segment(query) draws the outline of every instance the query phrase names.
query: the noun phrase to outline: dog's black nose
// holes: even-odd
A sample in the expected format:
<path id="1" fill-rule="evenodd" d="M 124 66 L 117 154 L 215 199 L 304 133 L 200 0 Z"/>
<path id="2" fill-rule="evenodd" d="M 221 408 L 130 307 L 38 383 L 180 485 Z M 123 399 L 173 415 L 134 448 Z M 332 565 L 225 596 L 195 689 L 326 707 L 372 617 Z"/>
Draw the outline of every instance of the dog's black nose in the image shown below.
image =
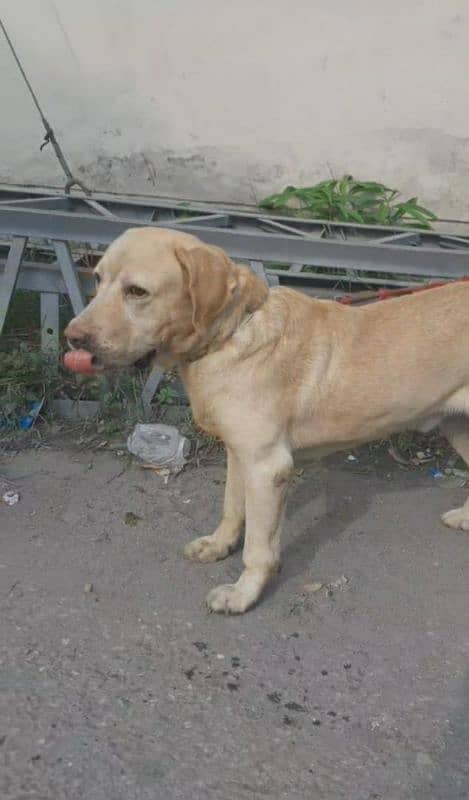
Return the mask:
<path id="1" fill-rule="evenodd" d="M 93 350 L 93 345 L 92 336 L 82 328 L 80 322 L 74 320 L 65 328 L 64 334 L 70 346 L 75 349 L 82 349 Z"/>
<path id="2" fill-rule="evenodd" d="M 76 336 L 67 336 L 67 340 L 70 346 L 75 349 L 86 349 L 86 337 Z"/>

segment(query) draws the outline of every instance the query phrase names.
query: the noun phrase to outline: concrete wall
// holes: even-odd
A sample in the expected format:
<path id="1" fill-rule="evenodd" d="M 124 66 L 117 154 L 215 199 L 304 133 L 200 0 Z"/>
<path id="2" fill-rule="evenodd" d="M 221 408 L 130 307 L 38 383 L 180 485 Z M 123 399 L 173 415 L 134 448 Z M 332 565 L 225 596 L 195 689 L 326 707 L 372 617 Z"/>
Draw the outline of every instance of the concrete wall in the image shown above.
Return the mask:
<path id="1" fill-rule="evenodd" d="M 252 203 L 288 183 L 306 184 L 348 172 L 363 178 L 381 180 L 415 196 L 445 216 L 469 218 L 469 104 L 466 91 L 469 68 L 469 5 L 467 0 L 401 0 L 388 3 L 367 0 L 132 0 L 2 0 L 1 14 L 47 113 L 76 172 L 94 189 Z M 4 41 L 0 41 L 0 96 L 2 108 L 0 182 L 62 185 L 62 176 L 49 147 L 39 153 L 43 130 Z"/>

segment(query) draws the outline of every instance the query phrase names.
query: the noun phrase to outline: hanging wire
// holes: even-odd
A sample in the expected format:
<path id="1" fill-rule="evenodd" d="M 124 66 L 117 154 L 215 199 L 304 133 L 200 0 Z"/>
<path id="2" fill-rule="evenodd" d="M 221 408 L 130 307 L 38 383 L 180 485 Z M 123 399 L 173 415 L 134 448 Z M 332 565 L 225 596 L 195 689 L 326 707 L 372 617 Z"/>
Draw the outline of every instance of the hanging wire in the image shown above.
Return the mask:
<path id="1" fill-rule="evenodd" d="M 64 155 L 53 129 L 46 118 L 17 53 L 6 29 L 4 22 L 0 19 L 0 26 L 15 61 L 41 119 L 43 125 L 45 129 L 45 138 L 40 148 L 41 152 L 45 146 L 50 143 L 61 166 L 67 180 L 64 189 L 65 193 L 69 194 L 72 187 L 77 185 L 87 196 L 91 195 L 91 192 L 83 182 L 75 177 L 72 172 Z"/>

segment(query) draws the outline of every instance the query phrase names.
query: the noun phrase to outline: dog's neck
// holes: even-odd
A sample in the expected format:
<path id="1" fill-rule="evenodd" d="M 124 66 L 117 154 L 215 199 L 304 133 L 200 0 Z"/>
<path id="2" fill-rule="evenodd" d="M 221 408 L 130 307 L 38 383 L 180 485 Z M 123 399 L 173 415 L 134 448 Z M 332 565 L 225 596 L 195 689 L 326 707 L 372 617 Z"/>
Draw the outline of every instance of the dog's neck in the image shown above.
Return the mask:
<path id="1" fill-rule="evenodd" d="M 229 342 L 238 331 L 248 324 L 257 310 L 261 308 L 269 297 L 269 287 L 246 267 L 238 267 L 239 273 L 238 291 L 234 299 L 233 304 L 204 331 L 195 331 L 186 343 L 184 350 L 178 354 L 178 361 L 181 367 L 193 363 L 210 354 L 220 350 Z"/>
<path id="2" fill-rule="evenodd" d="M 250 321 L 254 315 L 255 311 L 246 311 L 242 314 L 237 314 L 235 319 L 231 314 L 228 319 L 216 321 L 205 334 L 200 336 L 199 340 L 181 360 L 180 366 L 193 363 L 208 355 L 218 351 L 223 348 L 232 337 Z"/>

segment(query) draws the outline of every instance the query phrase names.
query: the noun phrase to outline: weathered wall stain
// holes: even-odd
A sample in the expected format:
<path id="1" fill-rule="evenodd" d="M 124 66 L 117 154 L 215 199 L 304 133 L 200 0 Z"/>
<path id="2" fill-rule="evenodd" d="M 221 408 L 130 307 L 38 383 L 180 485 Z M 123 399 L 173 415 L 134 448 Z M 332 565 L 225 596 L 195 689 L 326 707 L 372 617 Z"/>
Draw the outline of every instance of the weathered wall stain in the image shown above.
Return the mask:
<path id="1" fill-rule="evenodd" d="M 448 0 L 443 4 L 396 0 L 392 7 L 366 0 L 350 4 L 326 1 L 296 0 L 295 13 L 281 0 L 237 0 L 236 5 L 203 0 L 196 4 L 169 3 L 165 0 L 139 0 L 138 5 L 109 0 L 38 4 L 32 0 L 22 2 L 29 25 L 21 24 L 15 0 L 3 0 L 2 14 L 48 116 L 75 171 L 95 190 L 167 195 L 204 200 L 251 204 L 288 183 L 307 184 L 344 173 L 385 182 L 435 209 L 442 216 L 469 219 L 469 107 L 464 101 L 469 63 L 467 40 L 467 0 Z M 9 53 L 0 46 L 0 100 L 3 109 L 0 172 L 1 182 L 62 186 L 63 176 L 50 148 L 39 152 L 44 132 Z"/>

